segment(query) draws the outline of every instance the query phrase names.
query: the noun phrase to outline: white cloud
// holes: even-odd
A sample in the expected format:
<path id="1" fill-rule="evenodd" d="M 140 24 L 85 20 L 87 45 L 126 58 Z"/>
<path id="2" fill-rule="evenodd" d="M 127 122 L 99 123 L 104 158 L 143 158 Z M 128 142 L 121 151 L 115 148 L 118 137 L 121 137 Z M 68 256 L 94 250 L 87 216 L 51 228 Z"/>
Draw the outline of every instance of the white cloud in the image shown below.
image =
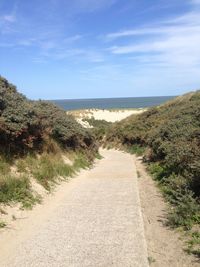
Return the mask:
<path id="1" fill-rule="evenodd" d="M 16 17 L 13 15 L 5 15 L 0 18 L 3 22 L 5 22 L 12 23 L 16 21 Z"/>
<path id="2" fill-rule="evenodd" d="M 195 67 L 199 67 L 200 63 L 200 10 L 196 7 L 200 2 L 200 0 L 193 2 L 193 10 L 181 16 L 164 21 L 153 27 L 145 27 L 136 29 L 121 31 L 109 34 L 105 36 L 106 39 L 116 43 L 119 38 L 122 38 L 129 44 L 125 45 L 113 45 L 108 49 L 112 54 L 119 55 L 136 55 L 138 57 L 146 58 L 149 65 L 150 61 L 154 67 L 156 64 L 164 66 L 178 67 L 182 68 L 184 66 L 190 68 Z M 137 37 L 142 35 L 142 39 Z M 151 59 L 148 61 L 148 57 Z M 142 64 L 145 64 L 144 60 Z"/>
<path id="3" fill-rule="evenodd" d="M 200 5 L 200 0 L 191 0 L 192 3 L 196 5 Z"/>
<path id="4" fill-rule="evenodd" d="M 78 34 L 77 35 L 71 36 L 64 39 L 63 42 L 67 44 L 75 42 L 83 38 L 83 36 Z"/>
<path id="5" fill-rule="evenodd" d="M 0 33 L 3 34 L 9 34 L 15 32 L 14 27 L 13 29 L 13 25 L 16 21 L 16 19 L 15 15 L 2 15 L 4 16 L 0 16 Z"/>

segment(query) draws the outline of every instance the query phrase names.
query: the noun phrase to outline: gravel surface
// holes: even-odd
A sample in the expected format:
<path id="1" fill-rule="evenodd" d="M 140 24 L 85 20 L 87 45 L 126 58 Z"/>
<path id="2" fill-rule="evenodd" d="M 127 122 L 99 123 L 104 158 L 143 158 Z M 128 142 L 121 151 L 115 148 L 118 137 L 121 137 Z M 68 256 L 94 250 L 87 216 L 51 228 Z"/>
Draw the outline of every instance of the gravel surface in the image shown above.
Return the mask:
<path id="1" fill-rule="evenodd" d="M 63 187 L 61 192 L 56 192 L 51 201 L 41 206 L 34 211 L 30 218 L 24 221 L 22 225 L 9 236 L 7 247 L 4 252 L 0 253 L 0 267 L 7 267 L 87 267 L 108 267 L 112 266 L 121 267 L 144 267 L 148 266 L 147 253 L 138 189 L 136 169 L 132 155 L 114 150 L 102 150 L 101 153 L 104 158 L 96 163 L 93 169 L 82 172 L 79 176 Z"/>

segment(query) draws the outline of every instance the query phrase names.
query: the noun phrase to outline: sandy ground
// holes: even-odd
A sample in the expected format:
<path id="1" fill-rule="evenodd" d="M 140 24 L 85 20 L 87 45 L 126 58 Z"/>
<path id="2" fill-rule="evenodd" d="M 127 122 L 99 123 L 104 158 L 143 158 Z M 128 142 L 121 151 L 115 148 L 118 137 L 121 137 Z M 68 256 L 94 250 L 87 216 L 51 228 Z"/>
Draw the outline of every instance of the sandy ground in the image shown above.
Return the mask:
<path id="1" fill-rule="evenodd" d="M 182 250 L 186 247 L 183 238 L 180 233 L 166 227 L 165 223 L 166 219 L 167 205 L 164 201 L 161 193 L 152 179 L 147 173 L 144 166 L 141 161 L 137 158 L 136 163 L 137 170 L 139 175 L 138 176 L 139 189 L 145 228 L 145 234 L 148 248 L 148 252 L 149 258 L 151 262 L 151 266 L 156 267 L 195 267 L 200 266 L 200 261 L 192 255 L 188 255 L 187 253 Z"/>
<path id="2" fill-rule="evenodd" d="M 57 192 L 47 200 L 25 216 L 17 220 L 14 227 L 1 233 L 0 238 L 0 267 L 13 267 L 17 266 L 24 267 L 47 267 L 71 267 L 108 267 L 112 266 L 119 267 L 148 267 L 147 252 L 138 188 L 138 181 L 135 164 L 132 156 L 122 152 L 114 150 L 101 150 L 104 158 L 96 163 L 93 169 L 84 171 L 75 179 L 58 187 Z"/>
<path id="3" fill-rule="evenodd" d="M 83 121 L 84 118 L 89 118 L 93 117 L 97 120 L 105 120 L 109 122 L 116 122 L 124 119 L 131 115 L 136 114 L 134 115 L 139 114 L 145 111 L 147 109 L 128 109 L 110 110 L 92 109 L 86 109 L 88 110 L 71 111 L 66 113 L 72 114 L 77 120 L 80 123 L 85 127 L 88 127 L 89 129 L 90 125 L 88 123 Z"/>
<path id="4" fill-rule="evenodd" d="M 122 120 L 126 118 L 131 115 L 135 114 L 139 114 L 143 112 L 143 109 L 139 109 L 137 110 L 120 110 L 116 111 L 104 110 L 93 110 L 91 115 L 90 116 L 95 118 L 97 120 L 105 120 L 109 122 L 114 122 Z"/>

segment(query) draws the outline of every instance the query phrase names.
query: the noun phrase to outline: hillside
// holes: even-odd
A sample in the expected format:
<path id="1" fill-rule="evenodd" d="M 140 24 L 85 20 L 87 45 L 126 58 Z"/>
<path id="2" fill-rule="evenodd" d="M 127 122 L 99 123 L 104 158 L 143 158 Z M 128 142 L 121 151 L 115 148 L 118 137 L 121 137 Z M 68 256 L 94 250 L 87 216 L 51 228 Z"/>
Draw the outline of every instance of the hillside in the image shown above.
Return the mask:
<path id="1" fill-rule="evenodd" d="M 130 151 L 143 155 L 143 159 L 147 164 L 149 170 L 158 182 L 167 199 L 173 206 L 169 214 L 169 223 L 173 226 L 182 226 L 188 229 L 194 225 L 200 223 L 200 207 L 199 203 L 200 199 L 200 91 L 196 91 L 179 97 L 158 107 L 152 108 L 145 112 L 139 115 L 131 116 L 120 122 L 113 125 L 109 130 L 107 134 L 107 144 L 111 143 L 116 146 L 121 145 Z"/>
<path id="2" fill-rule="evenodd" d="M 0 76 L 0 204 L 21 202 L 23 207 L 30 207 L 35 203 L 40 201 L 40 196 L 34 192 L 33 179 L 47 190 L 50 190 L 59 179 L 71 176 L 82 167 L 89 166 L 97 152 L 97 147 L 93 135 L 86 129 L 76 122 L 72 116 L 66 115 L 65 111 L 59 108 L 51 103 L 42 101 L 31 101 L 17 91 L 16 87 L 11 84 L 5 79 Z"/>
<path id="3" fill-rule="evenodd" d="M 15 154 L 24 153 L 31 150 L 42 149 L 47 138 L 52 138 L 61 144 L 64 148 L 75 149 L 82 149 L 86 148 L 91 149 L 95 148 L 94 139 L 89 132 L 78 123 L 74 119 L 72 116 L 66 115 L 65 111 L 59 108 L 51 103 L 42 101 L 30 101 L 24 96 L 18 93 L 14 85 L 9 84 L 6 79 L 0 78 L 0 141 L 1 151 L 3 151 Z"/>

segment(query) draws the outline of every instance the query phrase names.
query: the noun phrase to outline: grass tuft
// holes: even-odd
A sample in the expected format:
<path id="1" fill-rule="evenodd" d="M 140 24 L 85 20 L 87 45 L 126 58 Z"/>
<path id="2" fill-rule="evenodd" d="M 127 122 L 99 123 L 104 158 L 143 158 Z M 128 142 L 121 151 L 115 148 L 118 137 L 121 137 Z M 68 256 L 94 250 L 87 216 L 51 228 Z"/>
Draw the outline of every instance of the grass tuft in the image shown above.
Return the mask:
<path id="1" fill-rule="evenodd" d="M 2 221 L 0 221 L 0 228 L 2 228 L 6 227 L 6 223 Z"/>
<path id="2" fill-rule="evenodd" d="M 135 144 L 136 145 L 133 145 L 129 147 L 128 148 L 128 152 L 132 154 L 136 154 L 138 156 L 142 156 L 143 155 L 145 151 L 145 147 Z"/>
<path id="3" fill-rule="evenodd" d="M 200 232 L 198 231 L 193 231 L 190 235 L 190 239 L 191 240 L 187 241 L 187 247 L 186 251 L 190 254 L 193 254 L 197 256 L 198 257 L 200 257 Z"/>
<path id="4" fill-rule="evenodd" d="M 19 177 L 15 177 L 10 175 L 6 175 L 6 176 L 1 177 L 0 184 L 0 203 L 8 203 L 12 202 L 14 203 L 19 202 L 21 203 L 23 208 L 31 208 L 34 204 L 39 202 L 39 196 L 34 196 L 31 189 L 30 182 L 28 178 L 24 176 Z"/>

